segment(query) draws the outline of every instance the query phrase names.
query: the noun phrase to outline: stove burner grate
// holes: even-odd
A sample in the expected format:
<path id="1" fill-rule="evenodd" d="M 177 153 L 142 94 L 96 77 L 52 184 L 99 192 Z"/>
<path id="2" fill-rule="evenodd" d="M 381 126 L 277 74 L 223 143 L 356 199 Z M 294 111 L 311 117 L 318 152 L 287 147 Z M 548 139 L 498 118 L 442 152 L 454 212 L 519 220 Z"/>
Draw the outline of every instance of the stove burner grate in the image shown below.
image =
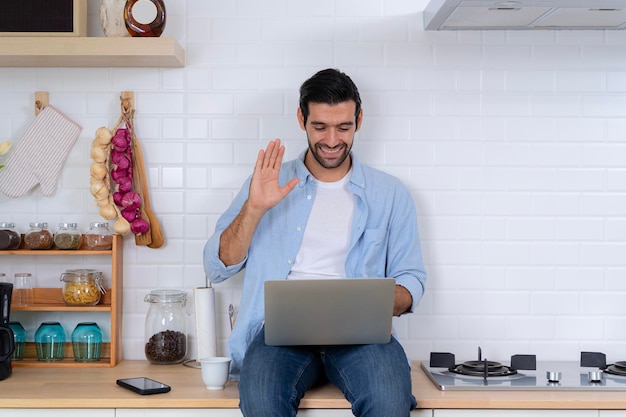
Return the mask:
<path id="1" fill-rule="evenodd" d="M 499 362 L 489 361 L 467 361 L 460 364 L 456 364 L 448 369 L 451 372 L 462 375 L 489 377 L 495 377 L 508 376 L 517 374 L 516 370 L 510 367 L 505 366 Z"/>
<path id="2" fill-rule="evenodd" d="M 619 361 L 621 362 L 616 362 L 613 364 L 607 366 L 604 370 L 604 372 L 614 375 L 622 376 L 626 376 L 626 361 Z"/>

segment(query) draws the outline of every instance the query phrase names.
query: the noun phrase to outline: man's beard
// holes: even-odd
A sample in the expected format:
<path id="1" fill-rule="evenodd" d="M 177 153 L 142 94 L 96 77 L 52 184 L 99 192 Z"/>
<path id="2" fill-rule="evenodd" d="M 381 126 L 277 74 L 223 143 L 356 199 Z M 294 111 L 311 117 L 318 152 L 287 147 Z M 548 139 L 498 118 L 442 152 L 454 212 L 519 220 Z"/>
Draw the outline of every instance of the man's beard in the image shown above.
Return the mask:
<path id="1" fill-rule="evenodd" d="M 309 146 L 309 150 L 319 165 L 323 167 L 329 169 L 339 168 L 350 154 L 351 147 L 346 144 L 342 142 L 339 146 L 343 148 L 343 152 L 337 155 L 337 157 L 330 160 L 323 157 L 319 154 L 318 145 L 312 145 L 310 139 L 308 141 Z"/>

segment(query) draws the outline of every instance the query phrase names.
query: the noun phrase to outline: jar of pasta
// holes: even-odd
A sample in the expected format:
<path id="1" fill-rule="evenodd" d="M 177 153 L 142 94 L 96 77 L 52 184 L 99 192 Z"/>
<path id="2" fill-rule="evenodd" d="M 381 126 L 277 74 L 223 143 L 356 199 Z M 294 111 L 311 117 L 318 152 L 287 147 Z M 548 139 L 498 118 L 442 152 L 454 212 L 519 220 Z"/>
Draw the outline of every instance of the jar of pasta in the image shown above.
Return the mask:
<path id="1" fill-rule="evenodd" d="M 102 273 L 96 270 L 90 269 L 71 269 L 61 274 L 60 280 L 64 282 L 62 293 L 63 299 L 66 304 L 70 306 L 89 306 L 96 305 L 100 302 L 101 295 L 105 293 L 105 289 L 102 285 Z"/>

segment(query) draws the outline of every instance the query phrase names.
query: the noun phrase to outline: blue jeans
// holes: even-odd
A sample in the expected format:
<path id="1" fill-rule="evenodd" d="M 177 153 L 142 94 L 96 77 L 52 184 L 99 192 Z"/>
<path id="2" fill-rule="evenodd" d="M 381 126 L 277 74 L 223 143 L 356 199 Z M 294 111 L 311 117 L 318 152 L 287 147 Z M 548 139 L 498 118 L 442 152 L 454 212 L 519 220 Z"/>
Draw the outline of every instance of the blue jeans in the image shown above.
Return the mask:
<path id="1" fill-rule="evenodd" d="M 299 404 L 307 389 L 324 382 L 329 381 L 339 387 L 352 405 L 352 413 L 358 417 L 409 417 L 410 411 L 418 405 L 412 394 L 410 368 L 403 348 L 394 337 L 386 344 L 314 347 L 309 346 L 301 347 L 267 346 L 264 341 L 264 330 L 261 330 L 248 347 L 242 366 L 239 384 L 240 400 L 240 409 L 245 417 L 291 417 L 296 415 Z"/>

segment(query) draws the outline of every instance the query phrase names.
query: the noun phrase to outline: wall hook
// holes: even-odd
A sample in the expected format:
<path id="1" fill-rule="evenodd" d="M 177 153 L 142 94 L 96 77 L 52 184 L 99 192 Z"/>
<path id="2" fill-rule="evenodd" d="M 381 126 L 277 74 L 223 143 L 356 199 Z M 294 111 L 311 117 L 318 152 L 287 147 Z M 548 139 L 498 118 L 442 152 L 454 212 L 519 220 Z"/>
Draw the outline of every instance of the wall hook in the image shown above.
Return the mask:
<path id="1" fill-rule="evenodd" d="M 120 96 L 122 111 L 123 114 L 127 114 L 131 113 L 134 109 L 134 92 L 130 91 L 122 91 Z"/>
<path id="2" fill-rule="evenodd" d="M 35 116 L 37 116 L 49 103 L 49 93 L 47 92 L 43 92 L 39 91 L 41 92 L 35 92 Z"/>

